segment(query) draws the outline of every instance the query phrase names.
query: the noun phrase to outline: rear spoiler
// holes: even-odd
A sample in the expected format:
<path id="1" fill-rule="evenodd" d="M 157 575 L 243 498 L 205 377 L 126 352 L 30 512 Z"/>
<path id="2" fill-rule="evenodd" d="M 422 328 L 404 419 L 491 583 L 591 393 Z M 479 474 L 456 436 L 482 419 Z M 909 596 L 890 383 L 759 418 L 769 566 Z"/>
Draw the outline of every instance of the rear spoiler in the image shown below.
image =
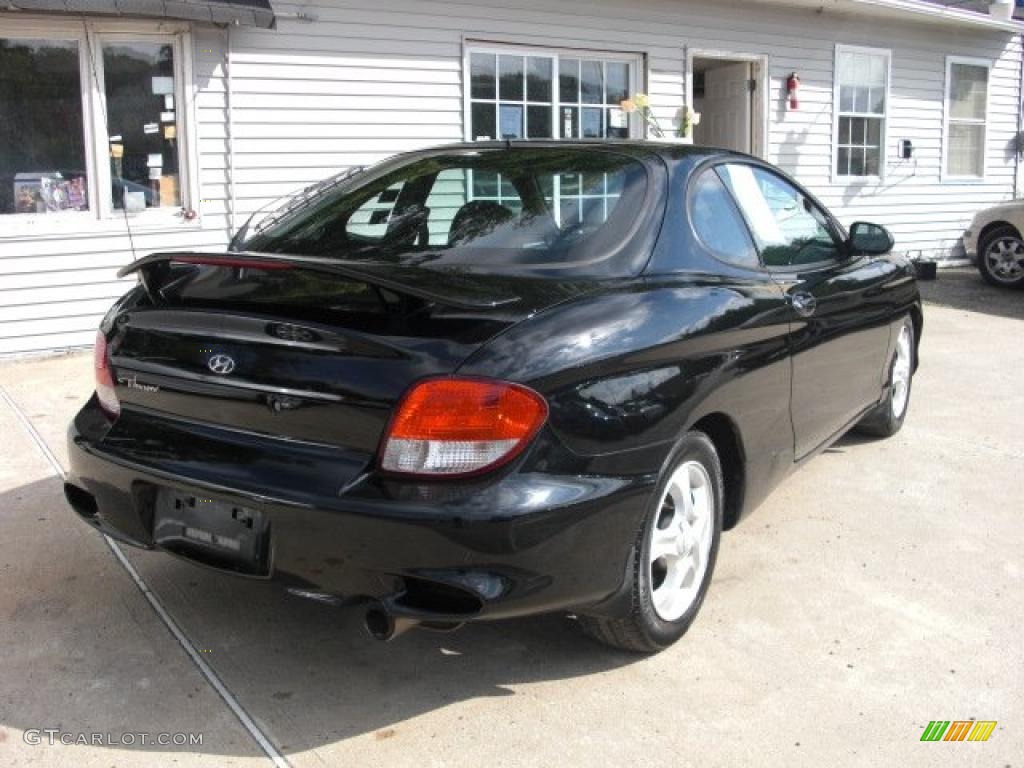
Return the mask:
<path id="1" fill-rule="evenodd" d="M 462 309 L 477 309 L 492 308 L 517 303 L 521 297 L 511 294 L 497 295 L 493 281 L 479 282 L 466 273 L 392 264 L 346 262 L 338 259 L 312 256 L 261 253 L 257 252 L 219 253 L 167 252 L 149 255 L 135 261 L 119 270 L 116 276 L 121 277 L 137 273 L 141 284 L 155 304 L 161 297 L 160 289 L 166 284 L 172 263 L 269 270 L 302 269 L 337 275 L 402 294 Z"/>

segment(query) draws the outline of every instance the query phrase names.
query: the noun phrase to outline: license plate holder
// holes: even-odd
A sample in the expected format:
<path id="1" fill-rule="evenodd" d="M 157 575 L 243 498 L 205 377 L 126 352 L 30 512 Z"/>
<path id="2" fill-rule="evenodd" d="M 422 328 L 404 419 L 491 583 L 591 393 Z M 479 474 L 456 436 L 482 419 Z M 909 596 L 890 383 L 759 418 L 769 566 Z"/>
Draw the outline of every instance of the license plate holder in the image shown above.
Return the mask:
<path id="1" fill-rule="evenodd" d="M 211 567 L 252 576 L 265 576 L 269 574 L 269 522 L 263 511 L 197 494 L 193 494 L 162 487 L 157 493 L 154 514 L 153 540 L 158 547 Z"/>

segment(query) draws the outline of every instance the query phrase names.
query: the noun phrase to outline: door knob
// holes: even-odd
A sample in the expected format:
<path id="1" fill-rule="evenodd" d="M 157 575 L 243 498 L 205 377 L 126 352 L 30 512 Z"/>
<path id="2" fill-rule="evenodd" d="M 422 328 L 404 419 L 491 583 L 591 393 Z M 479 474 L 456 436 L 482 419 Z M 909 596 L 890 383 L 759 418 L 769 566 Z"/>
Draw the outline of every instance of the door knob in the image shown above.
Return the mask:
<path id="1" fill-rule="evenodd" d="M 806 317 L 813 315 L 816 309 L 817 301 L 813 295 L 808 293 L 800 292 L 792 295 L 790 300 L 795 312 L 801 316 Z"/>

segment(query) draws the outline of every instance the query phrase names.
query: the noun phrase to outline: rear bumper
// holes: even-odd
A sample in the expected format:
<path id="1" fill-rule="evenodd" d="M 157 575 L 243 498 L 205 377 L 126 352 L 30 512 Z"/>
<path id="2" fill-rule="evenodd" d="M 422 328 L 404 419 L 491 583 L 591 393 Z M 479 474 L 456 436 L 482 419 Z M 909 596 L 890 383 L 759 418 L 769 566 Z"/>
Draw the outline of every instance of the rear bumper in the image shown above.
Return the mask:
<path id="1" fill-rule="evenodd" d="M 92 400 L 69 427 L 70 470 L 65 491 L 77 515 L 99 531 L 135 546 L 160 549 L 152 536 L 156 491 L 165 488 L 259 511 L 268 522 L 270 541 L 265 578 L 294 589 L 352 599 L 384 599 L 395 612 L 427 620 L 464 620 L 511 617 L 556 610 L 592 608 L 594 613 L 615 613 L 634 539 L 655 480 L 650 476 L 600 477 L 522 472 L 522 461 L 491 479 L 457 482 L 397 482 L 366 473 L 347 486 L 317 497 L 269 487 L 256 492 L 252 482 L 214 482 L 207 461 L 186 472 L 179 463 L 132 459 L 104 438 L 106 419 Z M 297 457 L 284 454 L 276 442 L 266 450 L 265 460 L 294 466 Z M 202 563 L 203 558 L 174 553 Z"/>

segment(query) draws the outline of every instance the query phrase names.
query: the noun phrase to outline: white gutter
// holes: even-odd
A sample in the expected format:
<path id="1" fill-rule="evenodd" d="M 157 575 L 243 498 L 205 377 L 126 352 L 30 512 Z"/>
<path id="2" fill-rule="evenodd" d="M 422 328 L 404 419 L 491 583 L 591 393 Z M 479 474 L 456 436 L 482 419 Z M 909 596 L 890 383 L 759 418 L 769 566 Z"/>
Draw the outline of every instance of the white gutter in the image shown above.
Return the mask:
<path id="1" fill-rule="evenodd" d="M 985 14 L 937 4 L 923 0 L 752 0 L 763 5 L 811 8 L 817 12 L 842 12 L 864 16 L 890 18 L 964 28 L 983 29 L 993 31 L 1019 33 L 1024 32 L 1024 23 L 1014 20 L 1004 20 Z"/>
<path id="2" fill-rule="evenodd" d="M 1017 21 L 999 19 L 988 15 L 949 6 L 944 6 L 922 0 L 845 0 L 851 4 L 888 9 L 920 17 L 927 17 L 933 20 L 951 22 L 959 26 L 973 26 L 1002 31 L 1017 32 L 1024 31 L 1024 24 Z"/>

